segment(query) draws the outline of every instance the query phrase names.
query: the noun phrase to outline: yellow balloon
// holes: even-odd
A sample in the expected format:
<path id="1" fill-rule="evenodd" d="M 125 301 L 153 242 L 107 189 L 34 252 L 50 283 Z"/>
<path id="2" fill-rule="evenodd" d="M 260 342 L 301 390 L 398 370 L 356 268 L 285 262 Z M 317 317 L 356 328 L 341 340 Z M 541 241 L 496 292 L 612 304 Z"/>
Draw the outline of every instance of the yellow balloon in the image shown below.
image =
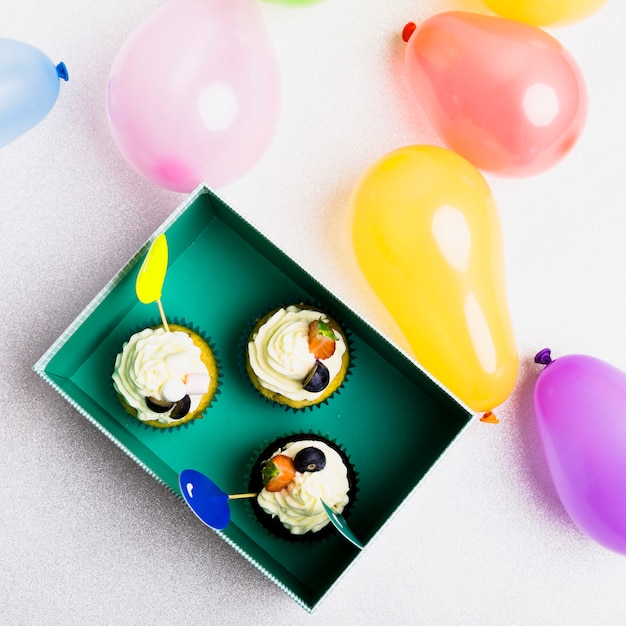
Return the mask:
<path id="1" fill-rule="evenodd" d="M 168 263 L 168 250 L 166 236 L 161 233 L 153 242 L 143 262 L 138 274 L 136 282 L 136 293 L 139 301 L 145 304 L 149 304 L 160 300 Z"/>
<path id="2" fill-rule="evenodd" d="M 578 21 L 587 17 L 601 8 L 609 0 L 484 0 L 487 5 L 502 17 L 513 19 L 531 24 L 536 26 L 561 25 Z"/>
<path id="3" fill-rule="evenodd" d="M 357 261 L 366 279 L 400 328 L 419 363 L 463 402 L 476 411 L 488 411 L 500 404 L 510 395 L 517 380 L 519 361 L 506 298 L 503 250 L 499 215 L 489 187 L 480 172 L 461 156 L 444 148 L 423 145 L 405 147 L 385 155 L 365 173 L 353 192 L 350 205 L 353 246 Z"/>

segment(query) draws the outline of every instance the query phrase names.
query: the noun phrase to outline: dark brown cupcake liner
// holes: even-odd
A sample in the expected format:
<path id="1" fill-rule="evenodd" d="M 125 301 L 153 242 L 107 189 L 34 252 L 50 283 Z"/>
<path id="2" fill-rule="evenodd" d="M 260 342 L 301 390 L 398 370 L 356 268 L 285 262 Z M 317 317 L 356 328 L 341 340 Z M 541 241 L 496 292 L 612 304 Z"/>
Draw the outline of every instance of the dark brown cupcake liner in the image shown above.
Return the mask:
<path id="1" fill-rule="evenodd" d="M 347 468 L 349 489 L 349 501 L 342 513 L 343 518 L 348 519 L 358 498 L 358 487 L 359 477 L 345 448 L 334 439 L 329 436 L 325 436 L 315 431 L 310 430 L 306 432 L 295 432 L 280 437 L 270 442 L 266 441 L 256 449 L 248 465 L 246 478 L 249 492 L 258 494 L 262 489 L 261 466 L 263 462 L 267 461 L 278 448 L 283 449 L 286 444 L 303 440 L 315 440 L 325 443 L 338 452 Z M 256 498 L 251 498 L 249 502 L 248 510 L 251 516 L 264 527 L 268 534 L 276 538 L 292 543 L 311 544 L 326 540 L 335 535 L 339 538 L 339 532 L 330 521 L 326 526 L 317 532 L 310 532 L 300 535 L 292 534 L 282 523 L 278 517 L 273 517 L 265 512 L 257 502 Z"/>

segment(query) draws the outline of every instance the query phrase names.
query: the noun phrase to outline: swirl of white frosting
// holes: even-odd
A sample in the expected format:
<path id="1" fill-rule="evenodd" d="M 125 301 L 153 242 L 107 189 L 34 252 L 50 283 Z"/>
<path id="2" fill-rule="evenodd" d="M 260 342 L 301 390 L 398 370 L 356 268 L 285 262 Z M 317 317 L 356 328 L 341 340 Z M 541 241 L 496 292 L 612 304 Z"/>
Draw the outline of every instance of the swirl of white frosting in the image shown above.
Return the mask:
<path id="1" fill-rule="evenodd" d="M 166 331 L 160 327 L 155 329 L 148 328 L 136 333 L 124 344 L 121 352 L 117 355 L 112 376 L 115 389 L 131 407 L 137 411 L 137 417 L 143 421 L 157 421 L 163 423 L 171 423 L 176 421 L 169 418 L 169 411 L 164 413 L 155 413 L 146 406 L 145 398 L 150 397 L 157 400 L 163 400 L 162 391 L 167 382 L 178 379 L 183 381 L 188 374 L 198 374 L 209 375 L 207 367 L 201 359 L 201 351 L 188 334 L 181 331 Z M 190 413 L 198 407 L 203 394 L 189 396 L 191 401 Z"/>
<path id="2" fill-rule="evenodd" d="M 283 454 L 294 458 L 299 451 L 307 447 L 316 447 L 324 453 L 327 462 L 323 470 L 315 472 L 297 472 L 293 481 L 283 490 L 272 493 L 263 488 L 257 497 L 257 502 L 264 511 L 273 517 L 277 516 L 285 527 L 294 535 L 301 535 L 307 532 L 317 532 L 326 526 L 330 520 L 322 505 L 321 499 L 336 513 L 341 514 L 348 503 L 349 482 L 347 476 L 347 469 L 340 455 L 332 448 L 323 442 L 315 440 L 303 440 L 287 444 L 283 450 L 279 449 L 271 455 Z"/>
<path id="3" fill-rule="evenodd" d="M 318 311 L 302 309 L 293 305 L 286 308 L 278 309 L 257 331 L 248 345 L 248 353 L 250 366 L 264 388 L 296 401 L 317 399 L 324 392 L 309 392 L 302 387 L 302 382 L 314 366 L 316 358 L 309 350 L 308 343 L 309 323 L 321 319 L 328 323 L 328 318 Z M 333 328 L 337 338 L 334 355 L 322 361 L 328 369 L 331 382 L 342 367 L 342 357 L 346 350 L 346 345 L 342 334 Z"/>

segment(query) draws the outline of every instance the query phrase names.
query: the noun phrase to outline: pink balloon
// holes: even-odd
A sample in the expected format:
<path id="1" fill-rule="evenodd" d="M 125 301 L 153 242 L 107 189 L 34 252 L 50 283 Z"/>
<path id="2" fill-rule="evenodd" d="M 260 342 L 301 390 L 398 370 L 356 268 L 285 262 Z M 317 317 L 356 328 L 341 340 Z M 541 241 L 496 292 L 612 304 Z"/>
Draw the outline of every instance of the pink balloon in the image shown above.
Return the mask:
<path id="1" fill-rule="evenodd" d="M 279 117 L 280 86 L 278 66 L 261 13 L 254 0 L 169 0 L 152 14 L 132 33 L 116 56 L 110 75 L 107 97 L 107 110 L 112 134 L 123 156 L 141 174 L 158 185 L 175 191 L 189 192 L 202 182 L 218 187 L 231 183 L 252 168 L 261 157 L 272 139 Z"/>
<path id="2" fill-rule="evenodd" d="M 572 519 L 583 532 L 606 548 L 626 555 L 626 374 L 612 366 L 596 358 L 580 355 L 570 355 L 551 360 L 549 350 L 544 350 L 535 357 L 535 361 L 547 364 L 536 382 L 534 393 L 535 412 L 540 434 L 550 473 L 560 499 Z"/>
<path id="3" fill-rule="evenodd" d="M 448 12 L 435 15 L 418 26 L 407 24 L 402 35 L 407 43 L 405 65 L 410 85 L 430 121 L 444 143 L 479 168 L 505 176 L 529 176 L 550 168 L 569 152 L 582 131 L 587 116 L 587 93 L 582 73 L 571 56 L 556 39 L 534 26 L 498 17 L 462 12 Z"/>

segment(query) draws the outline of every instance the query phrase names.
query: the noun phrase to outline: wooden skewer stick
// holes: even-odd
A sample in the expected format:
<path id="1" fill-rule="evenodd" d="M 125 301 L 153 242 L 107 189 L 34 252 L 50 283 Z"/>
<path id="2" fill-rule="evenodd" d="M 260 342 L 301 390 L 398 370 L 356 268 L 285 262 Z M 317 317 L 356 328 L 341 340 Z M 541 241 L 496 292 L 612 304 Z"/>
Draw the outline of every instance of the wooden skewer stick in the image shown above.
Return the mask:
<path id="1" fill-rule="evenodd" d="M 239 499 L 256 497 L 259 494 L 255 493 L 241 493 L 243 494 L 238 494 L 228 495 L 229 500 L 230 499 Z"/>
<path id="2" fill-rule="evenodd" d="M 158 306 L 163 325 L 165 331 L 169 333 L 169 327 L 167 322 L 166 319 L 163 307 L 160 299 L 156 300 Z"/>

